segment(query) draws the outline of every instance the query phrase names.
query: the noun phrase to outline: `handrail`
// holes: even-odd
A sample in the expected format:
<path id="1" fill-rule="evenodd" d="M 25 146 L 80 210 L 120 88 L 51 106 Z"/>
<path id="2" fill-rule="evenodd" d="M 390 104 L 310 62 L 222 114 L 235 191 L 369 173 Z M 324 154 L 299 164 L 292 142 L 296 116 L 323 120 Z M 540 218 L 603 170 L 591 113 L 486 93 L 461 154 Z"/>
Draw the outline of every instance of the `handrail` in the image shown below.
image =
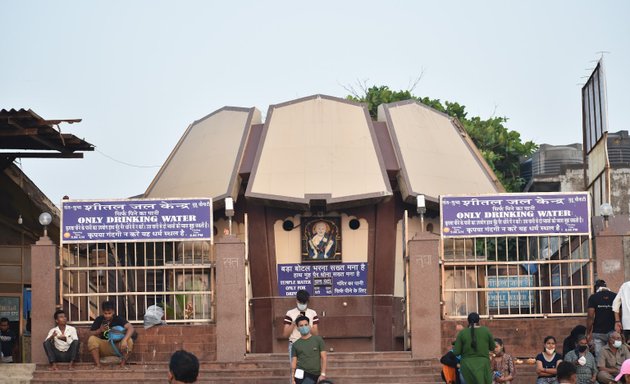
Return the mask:
<path id="1" fill-rule="evenodd" d="M 408 220 L 408 211 L 405 209 L 403 217 L 403 249 L 404 271 L 404 275 L 403 279 L 405 286 L 405 296 L 404 300 L 405 308 L 405 323 L 404 346 L 404 350 L 409 350 L 411 346 L 410 338 L 411 336 L 410 298 L 410 281 L 409 283 L 410 268 L 408 244 L 409 235 Z"/>
<path id="2" fill-rule="evenodd" d="M 247 213 L 244 214 L 245 240 L 245 299 L 245 309 L 246 343 L 246 353 L 251 353 L 251 346 L 250 317 L 250 298 L 251 284 L 251 276 L 249 260 L 249 236 L 248 217 Z"/>

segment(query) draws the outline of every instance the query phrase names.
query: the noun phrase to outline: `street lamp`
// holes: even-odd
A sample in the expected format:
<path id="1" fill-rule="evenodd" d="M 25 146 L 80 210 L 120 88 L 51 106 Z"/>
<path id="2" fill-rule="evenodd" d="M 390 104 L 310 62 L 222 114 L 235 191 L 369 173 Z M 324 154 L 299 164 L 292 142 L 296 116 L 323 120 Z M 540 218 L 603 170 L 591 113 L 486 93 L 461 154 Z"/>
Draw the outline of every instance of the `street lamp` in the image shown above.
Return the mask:
<path id="1" fill-rule="evenodd" d="M 421 222 L 421 231 L 424 232 L 424 215 L 426 212 L 426 207 L 425 196 L 422 194 L 416 196 L 417 213 L 420 214 Z"/>
<path id="2" fill-rule="evenodd" d="M 232 197 L 228 197 L 226 198 L 225 199 L 225 214 L 228 218 L 229 228 L 229 233 L 231 236 L 232 232 L 232 218 L 234 215 L 234 206 L 233 199 Z"/>
<path id="3" fill-rule="evenodd" d="M 609 216 L 613 216 L 613 208 L 611 204 L 609 203 L 602 203 L 600 207 L 600 214 L 604 219 L 605 227 L 608 227 L 608 222 Z"/>
<path id="4" fill-rule="evenodd" d="M 44 237 L 47 237 L 47 227 L 52 221 L 52 216 L 50 213 L 46 212 L 42 212 L 39 216 L 38 220 L 40 224 L 44 227 Z"/>

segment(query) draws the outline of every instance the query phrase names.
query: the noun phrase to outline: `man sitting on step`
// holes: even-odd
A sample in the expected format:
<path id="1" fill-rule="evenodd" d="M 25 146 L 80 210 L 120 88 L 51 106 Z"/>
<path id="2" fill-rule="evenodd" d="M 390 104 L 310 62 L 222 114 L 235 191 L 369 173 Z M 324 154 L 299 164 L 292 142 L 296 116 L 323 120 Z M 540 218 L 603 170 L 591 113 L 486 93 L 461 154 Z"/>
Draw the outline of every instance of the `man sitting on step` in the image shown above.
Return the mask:
<path id="1" fill-rule="evenodd" d="M 79 351 L 79 339 L 75 328 L 67 324 L 66 314 L 61 308 L 54 312 L 54 319 L 57 326 L 50 330 L 43 344 L 50 365 L 49 370 L 58 370 L 56 362 L 70 362 L 69 368 L 72 369 Z"/>
<path id="2" fill-rule="evenodd" d="M 117 356 L 121 358 L 120 364 L 123 368 L 133 348 L 133 340 L 136 336 L 132 324 L 122 317 L 115 314 L 115 304 L 111 301 L 104 301 L 101 306 L 102 315 L 97 317 L 92 324 L 90 331 L 91 335 L 88 340 L 88 349 L 91 354 L 95 364 L 95 368 L 100 368 L 100 358 L 107 356 Z M 125 331 L 124 337 L 119 341 L 115 341 L 116 339 L 110 336 L 110 332 L 117 328 L 114 327 L 122 327 Z"/>
<path id="3" fill-rule="evenodd" d="M 0 319 L 0 363 L 13 363 L 13 355 L 17 349 L 17 343 L 18 339 L 17 335 L 14 331 L 10 329 L 10 323 L 8 318 L 4 317 Z"/>

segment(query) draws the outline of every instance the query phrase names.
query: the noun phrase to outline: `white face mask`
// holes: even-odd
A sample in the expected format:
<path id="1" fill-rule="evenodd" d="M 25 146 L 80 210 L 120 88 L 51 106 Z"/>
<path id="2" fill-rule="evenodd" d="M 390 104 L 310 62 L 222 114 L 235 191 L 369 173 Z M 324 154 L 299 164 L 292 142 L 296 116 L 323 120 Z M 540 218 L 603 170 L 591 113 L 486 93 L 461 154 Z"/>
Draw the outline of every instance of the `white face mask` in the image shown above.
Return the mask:
<path id="1" fill-rule="evenodd" d="M 553 349 L 545 348 L 546 352 L 549 354 L 553 354 L 555 352 L 555 348 Z"/>
<path id="2" fill-rule="evenodd" d="M 297 305 L 297 309 L 300 311 L 305 311 L 307 308 L 307 304 L 299 303 Z"/>
<path id="3" fill-rule="evenodd" d="M 620 348 L 622 345 L 622 341 L 620 340 L 615 340 L 613 344 L 614 347 L 616 348 Z"/>

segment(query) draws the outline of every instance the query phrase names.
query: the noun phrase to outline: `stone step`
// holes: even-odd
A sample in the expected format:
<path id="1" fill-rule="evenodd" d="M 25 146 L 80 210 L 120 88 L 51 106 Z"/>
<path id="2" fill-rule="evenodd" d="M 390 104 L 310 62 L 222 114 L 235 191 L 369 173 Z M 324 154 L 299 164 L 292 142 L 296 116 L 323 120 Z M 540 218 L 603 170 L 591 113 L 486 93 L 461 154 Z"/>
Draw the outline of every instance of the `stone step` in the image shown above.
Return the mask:
<path id="1" fill-rule="evenodd" d="M 75 378 L 90 379 L 96 375 L 102 375 L 114 378 L 126 378 L 135 379 L 160 377 L 166 374 L 166 367 L 155 368 L 151 369 L 129 366 L 128 370 L 112 368 L 108 368 L 100 370 L 93 370 L 87 367 L 79 367 L 71 372 L 64 369 L 57 371 L 37 370 L 33 378 L 38 379 L 43 377 L 52 378 L 59 378 L 66 377 L 69 373 Z M 435 375 L 436 369 L 429 370 L 423 367 L 411 367 L 385 366 L 383 367 L 365 367 L 347 368 L 345 367 L 328 369 L 328 374 L 332 377 L 359 376 L 369 377 L 383 375 L 411 375 L 419 377 Z M 240 376 L 260 376 L 264 377 L 271 376 L 279 376 L 288 375 L 289 371 L 289 367 L 287 366 L 279 369 L 273 368 L 237 369 L 206 369 L 202 368 L 200 371 L 203 376 L 210 375 L 218 377 L 230 377 L 238 374 Z"/>
<path id="2" fill-rule="evenodd" d="M 17 364 L 0 364 L 0 384 L 5 384 L 30 383 L 31 380 L 36 369 L 36 364 Z"/>
<path id="3" fill-rule="evenodd" d="M 340 360 L 328 357 L 328 367 L 362 367 L 369 366 L 382 367 L 390 365 L 394 365 L 402 367 L 439 367 L 440 365 L 437 359 L 433 362 L 403 359 L 375 360 Z M 238 363 L 238 367 L 242 368 L 249 367 L 288 367 L 289 363 L 288 358 L 281 360 L 256 360 L 254 361 L 246 360 L 242 363 Z M 202 366 L 210 368 L 228 368 L 232 366 L 237 366 L 233 363 L 225 363 L 217 362 L 215 363 L 202 363 Z"/>
<path id="4" fill-rule="evenodd" d="M 328 369 L 328 375 L 337 384 L 347 384 L 359 382 L 368 382 L 374 384 L 405 383 L 436 384 L 441 383 L 440 374 L 441 366 L 437 360 L 412 360 L 405 355 L 383 360 L 373 359 L 373 354 L 364 354 L 359 358 L 352 359 L 351 354 L 335 355 L 331 354 L 331 364 Z M 114 365 L 103 366 L 102 370 L 92 370 L 92 363 L 78 363 L 75 370 L 69 373 L 66 365 L 60 364 L 60 371 L 47 371 L 47 365 L 38 365 L 31 383 L 83 383 L 88 384 L 101 383 L 144 383 L 150 381 L 163 382 L 167 376 L 167 363 L 129 364 L 129 370 L 123 370 Z M 285 354 L 270 354 L 266 356 L 246 357 L 242 363 L 202 361 L 198 383 L 257 383 L 264 384 L 275 383 L 284 384 L 288 380 L 289 370 Z M 534 365 L 517 365 L 517 377 L 513 383 L 518 384 L 533 383 L 536 377 Z M 279 356 L 283 356 L 283 360 L 278 360 Z"/>
<path id="5" fill-rule="evenodd" d="M 331 359 L 346 360 L 378 360 L 401 359 L 405 359 L 412 360 L 411 352 L 397 351 L 393 351 L 391 352 L 329 352 L 328 355 Z M 248 354 L 245 356 L 245 360 L 288 360 L 288 353 L 257 353 L 255 354 Z"/>

